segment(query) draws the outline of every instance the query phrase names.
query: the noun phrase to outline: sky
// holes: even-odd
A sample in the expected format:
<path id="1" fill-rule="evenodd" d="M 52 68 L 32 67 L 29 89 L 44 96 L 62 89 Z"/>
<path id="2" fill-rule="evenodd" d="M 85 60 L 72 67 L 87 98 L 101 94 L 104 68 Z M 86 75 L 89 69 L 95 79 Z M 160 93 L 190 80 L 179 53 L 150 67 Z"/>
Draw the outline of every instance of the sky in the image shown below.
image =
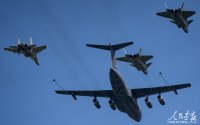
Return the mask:
<path id="1" fill-rule="evenodd" d="M 196 14 L 189 18 L 194 20 L 190 26 L 188 34 L 165 18 L 160 17 L 155 14 L 157 12 L 165 11 L 164 1 L 167 3 L 168 8 L 177 8 L 181 6 L 182 0 L 155 0 L 153 1 L 141 0 L 41 0 L 0 0 L 0 7 L 0 73 L 1 77 L 0 82 L 0 125 L 56 125 L 54 124 L 93 125 L 112 124 L 119 125 L 124 124 L 128 125 L 137 124 L 142 124 L 169 125 L 167 121 L 175 112 L 182 113 L 191 112 L 195 111 L 197 119 L 196 125 L 200 123 L 200 105 L 199 94 L 200 48 L 199 34 L 200 30 L 200 17 L 199 0 L 184 0 L 185 5 L 183 9 L 196 11 Z M 145 105 L 144 98 L 138 99 L 138 103 L 142 111 L 142 121 L 138 123 L 119 111 L 113 111 L 109 106 L 108 99 L 102 98 L 98 98 L 102 108 L 96 110 L 91 97 L 78 97 L 77 102 L 70 96 L 56 94 L 55 90 L 61 89 L 52 81 L 55 78 L 58 83 L 67 90 L 106 90 L 111 89 L 109 77 L 109 70 L 111 66 L 110 53 L 108 52 L 86 47 L 85 43 L 108 44 L 113 44 L 131 41 L 135 44 L 126 48 L 127 53 L 133 54 L 138 52 L 141 47 L 143 49 L 142 53 L 154 56 L 147 76 L 125 63 L 121 62 L 117 62 L 118 71 L 124 79 L 129 88 L 142 88 L 168 85 L 161 78 L 158 73 L 162 72 L 165 78 L 171 84 L 191 83 L 192 87 L 190 88 L 179 90 L 177 96 L 172 92 L 161 94 L 166 102 L 166 106 L 161 106 L 158 101 L 156 95 L 149 97 L 154 107 L 150 109 Z M 20 38 L 23 43 L 29 43 L 30 36 L 32 36 L 34 45 L 47 45 L 49 48 L 38 54 L 40 66 L 37 66 L 32 60 L 21 55 L 5 52 L 3 48 L 13 45 L 17 45 L 17 38 Z M 115 56 L 124 56 L 123 50 L 118 50 Z"/>

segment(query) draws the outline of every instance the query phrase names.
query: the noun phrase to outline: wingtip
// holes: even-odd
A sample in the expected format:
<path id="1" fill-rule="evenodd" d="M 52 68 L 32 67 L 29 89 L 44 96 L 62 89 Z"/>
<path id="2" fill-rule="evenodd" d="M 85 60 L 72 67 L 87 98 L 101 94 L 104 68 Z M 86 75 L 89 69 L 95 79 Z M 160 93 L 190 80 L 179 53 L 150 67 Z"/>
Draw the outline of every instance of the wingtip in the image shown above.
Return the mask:
<path id="1" fill-rule="evenodd" d="M 55 89 L 55 93 L 59 94 L 57 89 L 56 91 Z"/>
<path id="2" fill-rule="evenodd" d="M 155 14 L 158 16 L 161 16 L 162 17 L 161 13 L 159 12 Z"/>
<path id="3" fill-rule="evenodd" d="M 119 60 L 120 57 L 117 57 L 116 60 Z"/>
<path id="4" fill-rule="evenodd" d="M 55 93 L 58 94 L 62 94 L 64 93 L 59 90 L 55 90 Z"/>
<path id="5" fill-rule="evenodd" d="M 86 44 L 87 48 L 90 44 Z"/>
<path id="6" fill-rule="evenodd" d="M 128 46 L 134 44 L 134 42 L 133 41 L 129 41 L 127 42 L 123 42 L 120 44 L 127 44 Z"/>
<path id="7" fill-rule="evenodd" d="M 88 44 L 87 42 L 86 46 L 88 47 L 92 47 L 96 44 Z"/>
<path id="8" fill-rule="evenodd" d="M 135 43 L 132 41 L 131 40 L 130 45 L 133 45 Z"/>
<path id="9" fill-rule="evenodd" d="M 116 58 L 116 60 L 121 61 L 120 58 Z"/>
<path id="10" fill-rule="evenodd" d="M 129 42 L 130 44 L 134 44 L 134 42 L 132 41 Z"/>

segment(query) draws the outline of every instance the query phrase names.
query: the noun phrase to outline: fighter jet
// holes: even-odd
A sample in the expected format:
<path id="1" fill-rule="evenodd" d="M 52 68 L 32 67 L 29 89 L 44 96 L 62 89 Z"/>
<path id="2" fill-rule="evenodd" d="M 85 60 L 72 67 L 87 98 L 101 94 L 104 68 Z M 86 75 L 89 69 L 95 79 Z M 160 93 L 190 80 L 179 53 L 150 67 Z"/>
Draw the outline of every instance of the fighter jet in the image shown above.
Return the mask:
<path id="1" fill-rule="evenodd" d="M 183 9 L 184 5 L 184 1 L 181 6 L 182 7 L 174 10 L 172 9 L 168 9 L 168 8 L 166 4 L 165 2 L 166 12 L 163 12 L 155 13 L 159 16 L 165 17 L 171 19 L 173 19 L 169 21 L 177 25 L 179 29 L 180 28 L 182 28 L 186 33 L 190 32 L 188 30 L 189 23 L 190 25 L 193 21 L 194 20 L 189 20 L 188 22 L 188 18 L 195 14 L 195 11 L 184 11 Z"/>
<path id="2" fill-rule="evenodd" d="M 145 88 L 138 88 L 132 89 L 128 88 L 125 82 L 122 77 L 117 70 L 116 65 L 116 63 L 115 52 L 120 49 L 130 45 L 134 43 L 132 42 L 126 42 L 128 43 L 123 43 L 114 45 L 108 44 L 110 45 L 103 45 L 87 44 L 88 47 L 92 47 L 105 50 L 111 51 L 112 67 L 111 67 L 109 72 L 110 82 L 112 89 L 113 90 L 65 90 L 61 88 L 63 90 L 56 90 L 55 92 L 58 94 L 70 95 L 75 99 L 73 100 L 77 100 L 77 96 L 84 96 L 93 97 L 93 102 L 96 108 L 100 109 L 102 107 L 101 106 L 97 98 L 98 97 L 102 97 L 107 98 L 110 100 L 108 102 L 112 110 L 116 110 L 117 109 L 122 112 L 128 114 L 129 117 L 138 122 L 142 121 L 141 120 L 142 115 L 141 110 L 137 102 L 137 99 L 144 97 L 145 97 L 145 101 L 146 105 L 150 108 L 154 107 L 153 106 L 149 98 L 149 96 L 156 94 L 158 94 L 158 101 L 159 101 L 161 105 L 165 105 L 165 102 L 161 94 L 166 92 L 173 91 L 177 94 L 177 90 L 189 87 L 191 87 L 190 83 L 174 85 L 157 87 Z"/>
<path id="3" fill-rule="evenodd" d="M 150 55 L 141 55 L 142 49 L 140 49 L 139 53 L 133 55 L 129 54 L 126 53 L 124 57 L 121 57 L 117 58 L 117 60 L 127 62 L 132 64 L 129 65 L 136 67 L 137 70 L 140 71 L 141 71 L 146 75 L 148 74 L 148 70 L 147 72 L 148 67 L 153 63 L 148 63 L 146 62 L 154 57 Z"/>
<path id="4" fill-rule="evenodd" d="M 37 53 L 41 52 L 42 51 L 48 47 L 45 45 L 36 47 L 38 46 L 34 44 L 33 45 L 32 39 L 30 36 L 30 45 L 26 44 L 20 42 L 20 40 L 18 37 L 18 45 L 16 46 L 9 46 L 9 48 L 4 48 L 5 51 L 9 51 L 12 52 L 20 54 L 18 55 L 22 54 L 26 57 L 30 57 L 37 65 L 39 65 L 39 61 L 37 57 Z"/>

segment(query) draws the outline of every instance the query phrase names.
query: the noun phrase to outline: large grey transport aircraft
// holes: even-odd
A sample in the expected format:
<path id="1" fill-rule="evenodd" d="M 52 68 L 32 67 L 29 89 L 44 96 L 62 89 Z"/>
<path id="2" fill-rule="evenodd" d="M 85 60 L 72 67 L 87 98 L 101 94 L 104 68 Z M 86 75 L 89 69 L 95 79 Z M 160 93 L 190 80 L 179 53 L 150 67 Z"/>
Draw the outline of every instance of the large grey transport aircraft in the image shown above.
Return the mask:
<path id="1" fill-rule="evenodd" d="M 146 105 L 150 108 L 152 108 L 152 104 L 148 97 L 151 95 L 158 94 L 158 100 L 162 106 L 163 104 L 164 106 L 165 102 L 163 98 L 162 99 L 161 93 L 172 91 L 174 91 L 176 95 L 177 94 L 177 90 L 189 87 L 191 87 L 191 83 L 182 84 L 167 86 L 155 87 L 147 88 L 143 88 L 129 89 L 125 83 L 125 82 L 117 70 L 116 65 L 116 63 L 115 52 L 120 49 L 130 45 L 134 43 L 132 42 L 126 42 L 128 43 L 124 43 L 113 45 L 101 45 L 87 44 L 88 47 L 92 47 L 105 50 L 111 51 L 112 66 L 110 69 L 109 74 L 112 90 L 93 90 L 89 91 L 81 90 L 56 90 L 55 92 L 58 94 L 71 95 L 76 101 L 77 97 L 75 96 L 85 96 L 94 97 L 93 102 L 97 109 L 101 108 L 101 106 L 98 100 L 97 101 L 97 97 L 104 97 L 109 99 L 109 103 L 110 107 L 114 110 L 118 109 L 120 111 L 126 113 L 129 117 L 138 122 L 140 122 L 141 121 L 142 113 L 138 104 L 137 101 L 138 98 L 146 97 L 145 100 Z"/>
<path id="2" fill-rule="evenodd" d="M 153 56 L 151 55 L 141 55 L 142 48 L 141 50 L 140 48 L 140 52 L 136 54 L 133 55 L 129 54 L 125 54 L 125 55 L 124 57 L 120 57 L 116 58 L 117 60 L 126 62 L 131 63 L 130 65 L 134 67 L 137 67 L 135 68 L 139 71 L 141 71 L 146 75 L 148 74 L 148 70 L 147 70 L 152 63 L 148 63 L 146 62 L 153 58 Z"/>
<path id="3" fill-rule="evenodd" d="M 177 28 L 182 28 L 186 33 L 190 32 L 188 30 L 189 23 L 190 25 L 193 21 L 194 20 L 189 20 L 188 22 L 187 18 L 188 18 L 195 14 L 195 11 L 185 11 L 183 10 L 184 4 L 183 2 L 181 8 L 175 9 L 176 10 L 170 9 L 168 9 L 166 4 L 165 3 L 166 8 L 166 12 L 163 12 L 155 13 L 159 16 L 165 17 L 173 20 L 169 21 L 177 25 L 179 27 Z"/>
<path id="4" fill-rule="evenodd" d="M 32 38 L 30 38 L 30 45 L 21 43 L 19 37 L 18 39 L 18 45 L 16 46 L 9 46 L 9 48 L 4 48 L 5 51 L 9 51 L 12 52 L 20 54 L 18 55 L 22 54 L 26 57 L 30 57 L 37 65 L 39 65 L 39 61 L 37 57 L 37 53 L 41 52 L 42 51 L 48 47 L 45 45 L 40 46 L 36 47 L 38 46 L 34 44 L 33 45 Z"/>

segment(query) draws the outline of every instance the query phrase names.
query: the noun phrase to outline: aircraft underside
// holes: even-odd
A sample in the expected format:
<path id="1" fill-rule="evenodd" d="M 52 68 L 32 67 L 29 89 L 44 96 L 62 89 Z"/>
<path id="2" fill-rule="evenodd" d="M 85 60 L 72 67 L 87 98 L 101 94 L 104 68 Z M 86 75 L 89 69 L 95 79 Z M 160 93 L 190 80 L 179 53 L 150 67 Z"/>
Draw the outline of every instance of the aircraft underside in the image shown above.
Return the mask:
<path id="1" fill-rule="evenodd" d="M 113 89 L 115 95 L 112 99 L 117 107 L 120 111 L 126 113 L 133 119 L 139 122 L 141 119 L 141 113 L 139 107 L 137 103 L 132 96 L 132 95 L 126 87 L 124 82 L 120 75 L 116 70 L 111 68 L 110 71 L 110 77 L 111 85 Z"/>
<path id="2" fill-rule="evenodd" d="M 126 96 L 117 96 L 113 98 L 112 98 L 118 110 L 122 112 L 127 113 L 127 115 L 133 119 L 134 120 L 138 122 L 141 120 L 141 113 L 139 107 L 132 97 Z"/>

